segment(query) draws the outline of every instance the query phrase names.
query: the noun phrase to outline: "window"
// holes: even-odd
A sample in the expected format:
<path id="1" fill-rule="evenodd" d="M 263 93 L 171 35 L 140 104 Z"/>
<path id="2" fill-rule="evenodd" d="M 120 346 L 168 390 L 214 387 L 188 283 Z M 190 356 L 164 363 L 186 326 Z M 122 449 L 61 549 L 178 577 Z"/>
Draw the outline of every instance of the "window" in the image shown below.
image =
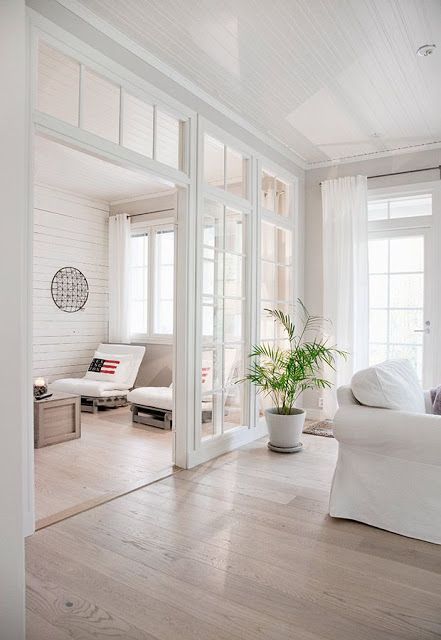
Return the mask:
<path id="1" fill-rule="evenodd" d="M 204 181 L 209 185 L 226 191 L 234 195 L 245 198 L 247 197 L 246 173 L 246 159 L 242 154 L 205 133 L 204 140 Z"/>
<path id="2" fill-rule="evenodd" d="M 40 41 L 38 54 L 37 109 L 73 126 L 81 128 L 95 135 L 178 170 L 184 170 L 185 121 L 157 105 L 149 103 L 131 94 L 117 82 L 110 80 L 83 64 Z M 233 155 L 230 159 L 229 177 L 230 181 L 236 180 L 237 166 L 237 158 Z"/>
<path id="3" fill-rule="evenodd" d="M 268 341 L 275 341 L 282 337 L 276 334 L 276 326 L 273 320 L 264 309 L 280 309 L 286 313 L 291 313 L 293 302 L 293 288 L 292 277 L 293 273 L 292 254 L 292 231 L 277 226 L 263 220 L 261 231 L 261 340 Z"/>
<path id="4" fill-rule="evenodd" d="M 148 291 L 149 269 L 149 233 L 132 236 L 130 246 L 131 250 L 130 295 L 130 330 L 132 335 L 139 335 L 148 334 Z"/>
<path id="5" fill-rule="evenodd" d="M 123 146 L 149 158 L 153 158 L 153 107 L 126 92 L 123 92 L 123 113 L 122 144 Z"/>
<path id="6" fill-rule="evenodd" d="M 369 203 L 368 213 L 369 221 L 387 220 L 394 219 L 425 216 L 432 214 L 432 197 L 430 193 L 416 196 L 407 196 L 376 200 Z"/>
<path id="7" fill-rule="evenodd" d="M 96 74 L 86 67 L 83 74 L 82 119 L 82 127 L 86 130 L 112 142 L 119 143 L 120 96 L 120 87 L 111 83 L 102 77 Z"/>
<path id="8" fill-rule="evenodd" d="M 293 279 L 293 218 L 291 214 L 291 199 L 292 191 L 289 184 L 274 173 L 262 169 L 261 176 L 261 200 L 262 216 L 260 233 L 261 237 L 260 255 L 261 261 L 260 277 L 261 289 L 260 293 L 261 307 L 260 312 L 261 316 L 260 339 L 269 342 L 280 342 L 282 335 L 277 333 L 281 330 L 276 325 L 265 309 L 279 309 L 286 313 L 292 313 L 294 292 Z"/>
<path id="9" fill-rule="evenodd" d="M 44 43 L 39 42 L 38 66 L 37 109 L 74 126 L 78 126 L 79 118 L 80 64 Z"/>
<path id="10" fill-rule="evenodd" d="M 131 240 L 130 301 L 130 326 L 132 337 L 139 340 L 169 337 L 173 335 L 173 318 L 174 314 L 173 305 L 174 283 L 174 231 L 172 225 L 149 226 L 146 230 L 134 231 Z"/>
<path id="11" fill-rule="evenodd" d="M 155 283 L 154 316 L 154 334 L 169 335 L 173 334 L 173 300 L 174 278 L 174 234 L 173 230 L 168 229 L 164 230 L 157 230 L 155 236 L 156 245 Z"/>
<path id="12" fill-rule="evenodd" d="M 368 209 L 369 217 L 369 357 L 370 365 L 392 358 L 408 358 L 413 364 L 421 380 L 423 376 L 424 324 L 426 320 L 424 299 L 425 273 L 426 232 L 430 227 L 430 217 L 424 221 L 422 216 L 432 216 L 432 196 L 419 195 L 370 200 Z"/>
<path id="13" fill-rule="evenodd" d="M 261 202 L 262 208 L 281 216 L 288 217 L 290 213 L 289 208 L 290 199 L 289 186 L 286 182 L 269 172 L 264 170 L 261 176 Z"/>
<path id="14" fill-rule="evenodd" d="M 369 242 L 369 259 L 370 321 L 369 326 L 370 340 L 369 351 L 370 365 L 392 358 L 407 358 L 412 361 L 420 377 L 422 376 L 422 361 L 423 339 L 422 334 L 414 331 L 424 325 L 424 236 L 418 234 L 377 238 L 371 238 Z"/>
<path id="15" fill-rule="evenodd" d="M 218 202 L 205 200 L 202 234 L 203 249 L 202 270 L 202 325 L 203 343 L 201 387 L 203 434 L 203 438 L 209 438 L 244 424 L 244 387 L 234 383 L 242 375 L 245 355 L 245 327 L 247 214 L 239 210 L 234 210 Z"/>
<path id="16" fill-rule="evenodd" d="M 180 150 L 181 124 L 178 119 L 156 109 L 156 135 L 155 158 L 159 161 L 175 168 L 181 168 Z"/>

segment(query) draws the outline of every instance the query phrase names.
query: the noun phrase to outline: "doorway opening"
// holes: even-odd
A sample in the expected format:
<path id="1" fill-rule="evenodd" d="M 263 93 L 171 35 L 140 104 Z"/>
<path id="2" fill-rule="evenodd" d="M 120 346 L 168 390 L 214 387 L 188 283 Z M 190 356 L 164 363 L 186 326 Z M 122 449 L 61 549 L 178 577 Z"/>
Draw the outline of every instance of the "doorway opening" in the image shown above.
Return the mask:
<path id="1" fill-rule="evenodd" d="M 33 372 L 36 394 L 49 396 L 35 401 L 35 493 L 36 529 L 41 528 L 171 474 L 174 462 L 173 377 L 175 320 L 174 295 L 178 195 L 176 185 L 155 176 L 129 169 L 36 134 L 34 148 L 34 167 Z M 129 340 L 109 340 L 109 318 L 115 311 L 115 299 L 109 301 L 109 288 L 114 287 L 115 262 L 122 258 L 109 244 L 109 223 L 123 216 L 129 227 L 124 264 L 119 267 L 125 274 Z"/>

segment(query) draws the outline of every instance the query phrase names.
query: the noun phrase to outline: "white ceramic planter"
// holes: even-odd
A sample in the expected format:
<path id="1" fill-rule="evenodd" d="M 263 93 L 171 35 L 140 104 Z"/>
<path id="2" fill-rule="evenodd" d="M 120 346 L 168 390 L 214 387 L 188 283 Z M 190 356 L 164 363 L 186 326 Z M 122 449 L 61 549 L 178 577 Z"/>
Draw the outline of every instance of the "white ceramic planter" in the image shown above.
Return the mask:
<path id="1" fill-rule="evenodd" d="M 302 446 L 300 439 L 303 430 L 305 419 L 305 410 L 294 408 L 289 415 L 285 415 L 279 414 L 275 408 L 265 410 L 267 424 L 269 433 L 269 448 L 276 451 L 281 451 L 292 452 L 300 450 Z"/>

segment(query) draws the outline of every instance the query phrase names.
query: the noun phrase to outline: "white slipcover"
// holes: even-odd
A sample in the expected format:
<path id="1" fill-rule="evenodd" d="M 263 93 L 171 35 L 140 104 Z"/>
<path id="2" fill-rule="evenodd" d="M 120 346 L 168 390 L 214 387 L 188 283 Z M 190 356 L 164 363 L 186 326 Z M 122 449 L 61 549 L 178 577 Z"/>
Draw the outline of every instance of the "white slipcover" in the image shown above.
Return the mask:
<path id="1" fill-rule="evenodd" d="M 339 452 L 330 495 L 330 516 L 352 519 L 406 536 L 441 544 L 441 416 L 430 414 L 430 398 L 425 394 L 426 408 L 429 412 L 424 414 L 364 406 L 358 403 L 349 387 L 340 387 L 338 391 L 339 409 L 334 420 L 334 434 L 339 444 Z"/>

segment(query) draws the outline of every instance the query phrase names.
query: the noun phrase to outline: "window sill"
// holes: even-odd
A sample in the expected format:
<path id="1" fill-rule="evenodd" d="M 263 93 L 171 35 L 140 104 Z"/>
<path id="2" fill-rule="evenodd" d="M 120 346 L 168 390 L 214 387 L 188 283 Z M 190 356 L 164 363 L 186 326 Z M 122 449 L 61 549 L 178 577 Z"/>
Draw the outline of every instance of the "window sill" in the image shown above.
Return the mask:
<path id="1" fill-rule="evenodd" d="M 164 345 L 173 346 L 173 336 L 152 336 L 140 335 L 136 335 L 131 337 L 131 344 L 159 344 Z"/>

